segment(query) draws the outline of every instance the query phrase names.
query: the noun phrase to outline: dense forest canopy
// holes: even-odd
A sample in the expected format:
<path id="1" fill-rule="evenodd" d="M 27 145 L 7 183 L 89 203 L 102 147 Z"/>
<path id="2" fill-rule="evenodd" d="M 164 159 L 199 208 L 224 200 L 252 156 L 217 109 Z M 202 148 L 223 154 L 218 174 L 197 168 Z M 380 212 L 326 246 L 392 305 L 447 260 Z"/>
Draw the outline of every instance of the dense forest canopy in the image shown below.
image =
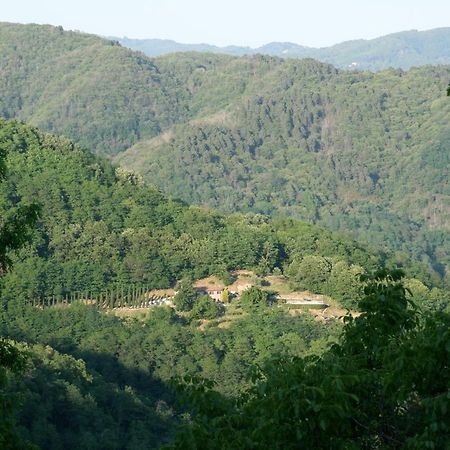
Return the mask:
<path id="1" fill-rule="evenodd" d="M 414 274 L 432 285 L 434 276 L 417 263 L 406 266 L 410 278 L 400 283 L 402 273 L 383 271 L 373 279 L 365 274 L 393 261 L 386 255 L 318 227 L 290 219 L 271 220 L 262 215 L 220 215 L 167 198 L 135 176 L 67 140 L 14 121 L 0 120 L 0 150 L 7 177 L 0 185 L 0 206 L 2 225 L 39 201 L 39 219 L 26 247 L 12 246 L 8 249 L 9 272 L 1 277 L 0 334 L 2 338 L 0 349 L 0 392 L 7 401 L 0 424 L 0 442 L 8 449 L 40 448 L 138 449 L 165 446 L 169 448 L 260 448 L 270 442 L 271 448 L 294 448 L 301 444 L 317 448 L 444 448 L 448 441 L 448 323 L 449 293 L 411 278 Z M 249 268 L 260 274 L 284 271 L 296 287 L 333 296 L 342 306 L 361 309 L 358 319 L 348 314 L 344 328 L 340 320 L 317 321 L 309 313 L 293 314 L 269 301 L 269 293 L 254 287 L 244 292 L 240 300 L 218 310 L 208 297 L 194 295 L 188 280 L 215 272 L 226 280 L 230 269 Z M 111 284 L 145 282 L 152 287 L 170 286 L 184 276 L 177 295 L 194 296 L 189 307 L 155 307 L 140 316 L 121 317 L 82 303 L 41 308 L 29 302 L 33 297 L 82 289 L 99 290 Z M 15 228 L 23 246 L 26 237 L 17 220 Z M 23 225 L 37 220 L 35 207 L 30 218 Z M 412 295 L 421 312 L 410 306 Z M 385 398 L 381 406 L 372 399 Z"/>
<path id="2" fill-rule="evenodd" d="M 184 117 L 186 112 L 183 89 L 172 76 L 161 76 L 155 64 L 144 56 L 122 48 L 119 44 L 90 35 L 76 32 L 66 32 L 57 27 L 36 25 L 20 26 L 2 22 L 0 26 L 0 47 L 2 76 L 0 82 L 0 112 L 3 117 L 18 117 L 38 125 L 49 131 L 54 131 L 66 135 L 92 150 L 107 153 L 112 153 L 123 150 L 139 139 L 156 135 L 163 129 Z"/>
<path id="3" fill-rule="evenodd" d="M 371 278 L 365 290 L 365 296 L 360 303 L 361 315 L 357 318 L 347 315 L 342 333 L 337 342 L 320 354 L 273 358 L 254 373 L 255 385 L 237 398 L 227 398 L 209 389 L 208 384 L 198 379 L 189 379 L 185 395 L 195 406 L 194 422 L 182 431 L 168 449 L 259 449 L 263 448 L 286 449 L 431 449 L 450 448 L 450 379 L 449 362 L 450 340 L 450 316 L 446 314 L 423 314 L 407 297 L 407 292 L 401 282 L 401 273 L 381 271 Z"/>
<path id="4" fill-rule="evenodd" d="M 274 215 L 290 215 L 350 233 L 354 238 L 403 251 L 429 264 L 445 277 L 449 263 L 449 195 L 447 179 L 450 166 L 448 133 L 449 105 L 445 95 L 445 86 L 450 76 L 448 68 L 422 68 L 405 73 L 394 71 L 372 74 L 337 73 L 332 67 L 309 61 L 283 63 L 261 57 L 258 63 L 266 69 L 259 70 L 260 78 L 249 82 L 235 101 L 224 108 L 222 114 L 215 113 L 185 125 L 178 125 L 157 138 L 139 143 L 116 159 L 120 164 L 138 171 L 165 191 L 192 203 L 210 206 L 227 211 L 251 211 Z M 245 73 L 239 66 L 246 60 L 237 60 L 229 65 L 229 93 L 238 87 L 232 79 L 232 72 Z M 208 88 L 199 83 L 198 92 L 202 98 Z M 206 86 L 214 76 L 205 74 Z M 186 56 L 187 60 L 198 61 L 199 57 Z M 172 60 L 180 65 L 180 55 Z"/>
<path id="5" fill-rule="evenodd" d="M 49 26 L 0 24 L 0 114 L 0 123 L 0 447 L 10 450 L 78 448 L 132 450 L 163 447 L 181 449 L 234 448 L 441 449 L 450 446 L 449 291 L 448 101 L 444 97 L 449 67 L 426 67 L 405 72 L 347 73 L 310 59 L 288 61 L 266 56 L 240 58 L 208 54 L 181 54 L 152 60 L 110 41 Z M 177 290 L 171 306 L 101 308 L 97 296 L 131 287 Z M 294 291 L 326 299 L 333 314 L 293 308 L 265 284 L 271 277 Z M 206 276 L 230 287 L 240 272 L 252 278 L 251 286 L 233 298 L 225 288 L 218 303 L 192 283 Z M 107 158 L 122 153 L 116 158 L 136 171 L 114 166 Z M 204 208 L 212 205 L 233 214 L 227 215 Z M 10 118 L 27 119 L 42 130 Z M 348 237 L 349 233 L 372 244 L 363 244 Z M 312 221 L 347 233 L 331 232 Z M 50 129 L 70 138 L 47 133 Z M 388 270 L 399 264 L 404 270 Z"/>
<path id="6" fill-rule="evenodd" d="M 119 164 L 141 173 L 145 179 L 167 193 L 190 203 L 217 208 L 226 212 L 254 212 L 277 216 L 291 216 L 345 232 L 353 238 L 397 251 L 424 263 L 445 280 L 450 262 L 448 169 L 449 165 L 449 105 L 444 93 L 450 76 L 449 66 L 427 66 L 407 71 L 389 70 L 378 73 L 337 71 L 334 67 L 311 60 L 290 60 L 258 55 L 239 58 L 223 55 L 193 53 L 170 55 L 154 59 L 123 48 L 115 42 L 76 32 L 67 32 L 58 27 L 2 23 L 0 27 L 0 51 L 2 76 L 0 80 L 0 114 L 7 118 L 16 117 L 68 137 L 100 154 L 115 155 Z"/>
<path id="7" fill-rule="evenodd" d="M 36 200 L 40 202 L 41 216 L 28 246 L 13 257 L 14 269 L 3 277 L 6 297 L 31 299 L 51 295 L 63 295 L 88 288 L 97 292 L 113 284 L 145 284 L 150 288 L 168 288 L 184 277 L 193 279 L 212 274 L 222 276 L 230 270 L 252 269 L 261 274 L 269 273 L 275 269 L 288 272 L 304 258 L 316 256 L 369 271 L 395 257 L 376 250 L 367 250 L 354 241 L 316 226 L 288 219 L 271 220 L 262 215 L 241 215 L 225 216 L 167 198 L 157 190 L 149 187 L 134 174 L 112 166 L 110 162 L 82 149 L 66 139 L 47 134 L 29 126 L 12 121 L 0 120 L 0 147 L 7 156 L 8 178 L 0 185 L 0 210 L 3 216 Z M 410 263 L 410 275 L 418 275 L 429 285 L 433 283 L 433 276 L 422 266 Z"/>
<path id="8" fill-rule="evenodd" d="M 44 448 L 136 449 L 157 447 L 173 435 L 176 424 L 185 422 L 186 409 L 181 409 L 168 382 L 187 376 L 196 376 L 218 383 L 217 391 L 231 398 L 251 385 L 250 377 L 255 361 L 262 363 L 276 354 L 295 355 L 317 352 L 337 333 L 339 322 L 326 327 L 307 316 L 292 317 L 285 311 L 275 308 L 237 314 L 226 328 L 219 327 L 220 322 L 212 322 L 208 328 L 198 328 L 199 319 L 212 318 L 204 300 L 199 299 L 189 314 L 178 314 L 168 307 L 156 307 L 142 319 L 121 319 L 83 304 L 44 308 L 33 307 L 29 300 L 40 295 L 62 295 L 64 290 L 97 289 L 116 283 L 146 282 L 151 287 L 170 286 L 181 275 L 193 277 L 231 268 L 246 267 L 268 271 L 306 253 L 338 257 L 343 262 L 366 265 L 368 270 L 382 261 L 382 255 L 372 255 L 355 243 L 314 226 L 282 220 L 276 225 L 264 217 L 238 216 L 228 218 L 165 198 L 161 193 L 148 187 L 132 174 L 116 169 L 108 162 L 68 141 L 16 122 L 0 120 L 0 153 L 5 180 L 0 185 L 1 241 L 10 244 L 0 255 L 14 265 L 1 279 L 0 335 L 10 340 L 0 346 L 0 391 L 4 399 L 20 405 L 15 414 L 16 429 L 22 439 Z M 29 235 L 29 244 L 21 250 L 6 237 L 5 224 L 9 224 L 24 245 L 26 220 L 12 222 L 26 204 L 39 203 L 40 214 L 35 232 Z M 24 449 L 26 444 L 11 433 L 10 404 L 0 422 L 0 441 L 4 448 Z M 21 376 L 13 372 L 14 365 L 7 362 L 13 358 L 20 362 Z M 267 242 L 273 246 L 268 254 Z M 35 213 L 29 220 L 37 221 Z"/>

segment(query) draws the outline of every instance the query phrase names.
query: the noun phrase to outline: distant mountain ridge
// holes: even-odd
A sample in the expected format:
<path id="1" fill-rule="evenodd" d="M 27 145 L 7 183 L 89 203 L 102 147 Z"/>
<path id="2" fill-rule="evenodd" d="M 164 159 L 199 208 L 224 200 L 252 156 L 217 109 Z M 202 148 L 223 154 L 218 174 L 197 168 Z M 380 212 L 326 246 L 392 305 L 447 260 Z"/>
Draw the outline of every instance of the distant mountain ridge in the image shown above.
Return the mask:
<path id="1" fill-rule="evenodd" d="M 272 42 L 257 48 L 241 46 L 232 46 L 220 47 L 204 43 L 198 44 L 183 44 L 172 40 L 156 39 L 147 39 L 113 38 L 126 47 L 144 52 L 147 56 L 153 57 L 171 53 L 192 51 L 225 54 L 236 56 L 259 54 L 288 58 L 303 58 L 310 57 L 326 63 L 330 63 L 340 68 L 379 71 L 390 67 L 404 69 L 429 64 L 450 64 L 450 27 L 422 31 L 412 30 L 395 33 L 368 40 L 363 39 L 347 41 L 329 47 L 315 48 L 304 46 L 289 42 Z"/>

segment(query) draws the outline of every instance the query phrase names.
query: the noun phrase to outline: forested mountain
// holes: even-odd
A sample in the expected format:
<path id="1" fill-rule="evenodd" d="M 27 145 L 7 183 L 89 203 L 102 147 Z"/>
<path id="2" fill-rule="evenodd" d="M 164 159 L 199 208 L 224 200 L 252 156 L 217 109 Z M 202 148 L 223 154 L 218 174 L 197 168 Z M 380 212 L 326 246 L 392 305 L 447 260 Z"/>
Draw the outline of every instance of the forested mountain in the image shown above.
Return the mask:
<path id="1" fill-rule="evenodd" d="M 450 73 L 449 66 L 417 68 L 409 71 L 391 70 L 378 73 L 344 72 L 313 60 L 287 60 L 261 55 L 238 58 L 224 55 L 202 54 L 180 54 L 151 59 L 106 40 L 49 26 L 2 24 L 0 28 L 0 62 L 3 75 L 0 80 L 0 109 L 3 117 L 18 117 L 51 131 L 66 135 L 82 145 L 102 154 L 115 155 L 120 164 L 142 174 L 146 180 L 169 194 L 195 204 L 215 207 L 227 212 L 235 211 L 292 216 L 344 231 L 357 239 L 401 251 L 425 263 L 445 277 L 450 262 L 449 235 L 449 103 L 444 96 Z"/>
<path id="2" fill-rule="evenodd" d="M 234 46 L 221 47 L 205 44 L 182 44 L 171 40 L 155 39 L 147 39 L 113 38 L 126 47 L 143 52 L 150 57 L 159 56 L 170 53 L 194 51 L 199 52 L 207 52 L 239 56 L 257 54 L 263 54 L 286 58 L 301 58 L 310 57 L 343 69 L 353 69 L 377 71 L 389 68 L 395 68 L 408 69 L 414 66 L 420 66 L 430 64 L 450 64 L 450 28 L 439 28 L 425 31 L 413 30 L 395 33 L 369 40 L 363 39 L 343 42 L 329 47 L 317 48 L 307 47 L 288 42 L 273 42 L 257 48 Z"/>
<path id="3" fill-rule="evenodd" d="M 22 26 L 3 22 L 0 26 L 0 64 L 2 75 L 0 79 L 0 112 L 3 117 L 16 117 L 33 122 L 47 130 L 67 135 L 81 144 L 98 152 L 113 153 L 123 150 L 141 138 L 154 136 L 166 127 L 185 117 L 186 107 L 183 101 L 185 90 L 170 74 L 162 76 L 153 62 L 144 56 L 125 49 L 116 43 L 93 36 L 76 32 L 66 32 L 57 27 L 36 25 Z"/>
<path id="4" fill-rule="evenodd" d="M 334 68 L 310 60 L 284 62 L 259 56 L 258 61 L 260 78 L 249 75 L 244 88 L 245 70 L 237 68 L 250 60 L 236 59 L 222 71 L 221 86 L 228 85 L 226 92 L 234 93 L 242 85 L 242 93 L 223 107 L 222 111 L 175 127 L 155 139 L 140 142 L 116 159 L 120 164 L 144 174 L 145 178 L 168 192 L 189 202 L 216 207 L 226 211 L 253 211 L 273 215 L 290 215 L 349 232 L 356 238 L 406 251 L 419 259 L 427 260 L 438 269 L 439 264 L 449 265 L 449 237 L 450 207 L 448 177 L 450 166 L 450 148 L 448 128 L 450 105 L 445 95 L 445 86 L 450 78 L 449 67 L 415 69 L 408 72 L 389 71 L 376 74 L 337 72 Z M 198 82 L 198 97 L 205 98 L 211 78 L 206 72 L 203 84 Z M 202 56 L 185 56 L 187 61 L 198 61 Z M 240 80 L 233 80 L 233 73 L 240 71 Z M 179 65 L 182 57 L 173 57 L 173 63 Z"/>
<path id="5" fill-rule="evenodd" d="M 10 449 L 29 448 L 25 441 L 46 449 L 131 449 L 154 448 L 170 441 L 177 448 L 199 448 L 195 442 L 208 432 L 210 425 L 201 423 L 205 406 L 208 410 L 207 416 L 217 418 L 216 435 L 205 448 L 218 448 L 227 430 L 219 414 L 235 414 L 235 400 L 240 405 L 247 391 L 256 388 L 260 370 L 276 358 L 286 358 L 290 365 L 305 356 L 315 361 L 337 339 L 342 328 L 341 321 L 318 322 L 307 314 L 291 315 L 285 309 L 263 303 L 244 304 L 243 296 L 237 305 L 228 306 L 228 321 L 202 320 L 202 310 L 196 307 L 186 314 L 166 307 L 157 307 L 140 319 L 120 318 L 83 303 L 35 308 L 32 300 L 46 295 L 59 297 L 74 291 L 98 292 L 111 287 L 144 282 L 150 287 L 172 287 L 177 279 L 213 274 L 229 278 L 228 270 L 243 268 L 262 274 L 282 270 L 301 287 L 331 295 L 343 305 L 357 309 L 367 283 L 357 276 L 394 262 L 381 252 L 369 251 L 352 241 L 318 227 L 288 219 L 271 220 L 259 215 L 235 215 L 228 217 L 165 198 L 158 190 L 147 187 L 136 175 L 113 167 L 109 162 L 68 141 L 16 122 L 0 120 L 0 167 L 7 166 L 6 177 L 0 184 L 0 242 L 7 243 L 4 225 L 27 205 L 39 204 L 39 221 L 28 245 L 9 257 L 13 269 L 0 277 L 0 391 L 3 399 L 16 405 L 15 428 L 22 442 L 14 447 L 1 431 L 0 442 Z M 428 288 L 417 279 L 408 280 L 415 299 L 425 311 L 441 311 L 433 323 L 440 338 L 437 344 L 431 339 L 426 343 L 440 352 L 449 299 L 446 290 Z M 5 349 L 21 351 L 20 374 L 4 370 Z M 183 390 L 193 383 L 200 392 L 208 391 L 208 399 L 196 395 L 180 405 L 183 394 L 174 392 L 174 383 Z M 432 284 L 434 279 L 420 265 L 407 265 L 408 272 Z M 425 439 L 429 420 L 422 420 L 412 433 L 408 428 L 405 435 Z M 252 448 L 251 440 L 242 445 L 239 433 L 229 440 L 228 448 Z M 434 393 L 440 393 L 447 373 L 442 369 Z M 345 398 L 351 376 L 335 394 Z M 445 431 L 432 434 L 432 438 L 445 442 Z M 386 304 L 382 312 L 389 318 L 398 317 L 398 311 L 392 315 Z M 417 345 L 411 332 L 405 345 Z M 5 417 L 0 416 L 0 431 L 4 430 Z M 179 425 L 184 432 L 173 440 Z M 408 412 L 415 415 L 415 403 Z"/>
<path id="6" fill-rule="evenodd" d="M 234 215 L 228 217 L 164 197 L 160 192 L 145 185 L 139 177 L 120 168 L 116 169 L 106 160 L 76 146 L 68 140 L 43 133 L 26 125 L 0 119 L 0 147 L 7 155 L 8 179 L 0 185 L 0 210 L 3 218 L 13 215 L 19 207 L 38 201 L 41 206 L 41 218 L 29 246 L 18 253 L 14 259 L 14 269 L 2 278 L 6 299 L 22 299 L 27 301 L 53 295 L 62 296 L 75 291 L 99 292 L 112 285 L 146 284 L 150 289 L 171 287 L 184 276 L 193 279 L 212 274 L 223 276 L 228 270 L 251 269 L 262 275 L 277 269 L 287 271 L 291 263 L 298 264 L 304 256 L 326 257 L 333 264 L 355 265 L 369 271 L 385 263 L 390 256 L 375 250 L 370 251 L 342 236 L 309 224 L 287 219 L 272 220 L 260 215 Z M 433 283 L 422 266 L 410 265 L 410 275 L 416 274 L 428 283 Z M 351 281 L 355 277 L 349 270 L 348 276 Z"/>
<path id="7" fill-rule="evenodd" d="M 215 392 L 228 398 L 237 397 L 253 384 L 250 379 L 256 364 L 263 364 L 275 356 L 297 356 L 320 353 L 341 327 L 339 322 L 323 325 L 306 315 L 291 316 L 281 309 L 256 306 L 249 313 L 233 316 L 226 328 L 214 322 L 207 328 L 198 328 L 198 314 L 179 315 L 169 308 L 155 308 L 144 320 L 120 319 L 83 304 L 44 308 L 34 308 L 32 300 L 44 296 L 60 297 L 75 291 L 99 292 L 109 287 L 142 283 L 154 288 L 171 286 L 182 277 L 198 277 L 213 273 L 223 276 L 231 269 L 246 268 L 262 273 L 283 269 L 299 283 L 314 283 L 314 288 L 331 294 L 345 305 L 355 307 L 362 290 L 355 276 L 384 264 L 387 255 L 366 250 L 354 242 L 315 226 L 284 219 L 271 221 L 261 216 L 224 216 L 168 199 L 136 177 L 68 141 L 16 122 L 0 120 L 0 163 L 6 158 L 6 179 L 0 183 L 0 238 L 4 239 L 4 224 L 26 205 L 39 203 L 40 217 L 29 244 L 11 257 L 12 269 L 1 277 L 0 335 L 21 342 L 9 344 L 28 356 L 21 376 L 6 372 L 9 388 L 0 387 L 3 398 L 21 399 L 16 413 L 17 431 L 22 438 L 45 449 L 79 448 L 102 449 L 131 449 L 154 448 L 171 439 L 177 423 L 188 424 L 189 404 L 182 409 L 168 383 L 186 376 L 216 383 Z M 424 307 L 446 309 L 445 292 L 435 288 L 431 290 L 416 281 Z M 427 278 L 427 274 L 420 267 L 409 266 L 410 273 Z M 0 353 L 0 374 L 3 378 L 4 353 Z"/>

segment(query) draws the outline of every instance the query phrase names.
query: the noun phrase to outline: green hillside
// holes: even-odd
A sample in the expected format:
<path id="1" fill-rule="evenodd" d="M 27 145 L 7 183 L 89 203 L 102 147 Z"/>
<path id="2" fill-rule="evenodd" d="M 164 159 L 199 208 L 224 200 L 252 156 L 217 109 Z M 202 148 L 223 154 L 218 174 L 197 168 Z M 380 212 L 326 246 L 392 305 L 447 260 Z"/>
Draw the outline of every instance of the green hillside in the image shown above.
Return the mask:
<path id="1" fill-rule="evenodd" d="M 423 31 L 412 30 L 395 33 L 368 40 L 359 40 L 344 42 L 327 48 L 315 49 L 308 56 L 316 58 L 322 61 L 332 63 L 338 67 L 365 70 L 383 70 L 391 67 L 405 69 L 426 65 L 450 64 L 450 28 L 446 28 L 439 28 Z"/>
<path id="2" fill-rule="evenodd" d="M 137 450 L 168 445 L 177 448 L 219 448 L 228 433 L 229 448 L 254 448 L 253 442 L 269 441 L 274 448 L 306 442 L 316 448 L 333 446 L 337 438 L 347 446 L 354 442 L 375 442 L 387 423 L 395 424 L 395 441 L 435 442 L 446 445 L 448 372 L 442 355 L 448 352 L 448 292 L 432 286 L 434 277 L 418 264 L 407 264 L 407 292 L 399 282 L 399 272 L 373 280 L 358 277 L 394 261 L 388 256 L 312 224 L 251 214 L 226 216 L 169 199 L 136 176 L 66 140 L 14 121 L 0 120 L 0 166 L 8 168 L 0 183 L 0 238 L 2 257 L 9 240 L 23 237 L 18 229 L 5 230 L 5 225 L 24 205 L 39 204 L 41 214 L 27 246 L 9 255 L 13 267 L 0 278 L 0 391 L 1 395 L 0 442 L 3 448 L 29 449 L 25 441 L 46 450 L 70 448 Z M 78 303 L 33 307 L 33 299 L 49 296 L 60 298 L 77 291 L 100 292 L 106 288 L 145 284 L 150 287 L 169 287 L 182 277 L 178 292 L 188 296 L 190 279 L 214 273 L 229 283 L 231 269 L 251 269 L 260 274 L 283 272 L 296 287 L 331 296 L 338 305 L 361 309 L 362 315 L 355 321 L 348 315 L 345 326 L 336 318 L 316 320 L 306 312 L 295 314 L 270 302 L 267 292 L 254 287 L 229 304 L 210 312 L 214 302 L 207 297 L 194 297 L 191 311 L 166 307 L 153 307 L 135 317 L 120 318 L 93 305 Z M 363 427 L 348 427 L 356 410 L 371 420 L 371 433 Z M 258 417 L 267 418 L 275 409 L 278 434 L 262 427 Z M 307 416 L 312 428 L 293 438 L 297 418 Z M 371 408 L 373 397 L 380 394 L 389 399 L 381 408 Z M 389 364 L 391 353 L 396 361 L 405 361 L 406 370 Z M 304 399 L 300 410 L 291 404 L 297 398 Z M 408 307 L 413 297 L 421 311 Z M 415 427 L 406 426 L 404 418 L 415 421 Z M 330 433 L 316 433 L 317 427 Z M 435 417 L 428 412 L 437 409 Z"/>
<path id="3" fill-rule="evenodd" d="M 340 327 L 336 321 L 325 326 L 304 315 L 291 317 L 284 309 L 262 305 L 234 307 L 226 328 L 222 328 L 220 320 L 211 322 L 206 330 L 198 327 L 204 311 L 195 305 L 191 313 L 177 313 L 169 308 L 154 308 L 139 320 L 121 319 L 90 306 L 79 304 L 42 308 L 32 307 L 33 299 L 49 296 L 63 297 L 74 291 L 100 292 L 106 288 L 144 283 L 150 287 L 169 287 L 182 277 L 187 279 L 215 273 L 227 279 L 229 269 L 248 268 L 263 273 L 286 270 L 296 283 L 332 294 L 345 305 L 355 307 L 363 286 L 354 276 L 383 263 L 385 256 L 366 250 L 354 242 L 315 226 L 289 220 L 270 221 L 260 216 L 224 216 L 168 199 L 159 192 L 146 186 L 139 178 L 80 148 L 69 141 L 16 122 L 0 120 L 0 163 L 6 158 L 6 179 L 0 182 L 0 243 L 7 244 L 4 226 L 25 205 L 40 204 L 40 218 L 28 245 L 10 256 L 13 269 L 0 277 L 0 389 L 5 409 L 15 405 L 16 429 L 21 438 L 45 449 L 81 448 L 100 449 L 127 449 L 156 448 L 174 435 L 177 424 L 184 423 L 192 405 L 180 405 L 170 383 L 189 375 L 217 384 L 216 392 L 231 398 L 248 388 L 255 363 L 262 364 L 276 355 L 300 355 L 320 352 Z M 4 351 L 12 346 L 22 352 L 28 362 L 19 366 L 21 374 L 3 370 L 12 357 Z M 425 293 L 420 299 L 431 308 L 432 299 L 440 290 L 430 290 L 421 285 Z M 1 431 L 0 442 L 8 448 L 9 439 Z M 1 414 L 0 425 L 2 431 L 9 416 Z M 318 263 L 316 270 L 312 270 L 311 263 Z M 23 442 L 15 448 L 27 448 Z"/>
<path id="4" fill-rule="evenodd" d="M 260 70 L 261 77 L 251 78 L 240 96 L 231 102 L 218 113 L 174 127 L 156 139 L 140 142 L 115 159 L 119 164 L 143 174 L 145 178 L 169 193 L 192 203 L 210 206 L 226 211 L 252 211 L 272 215 L 289 215 L 344 231 L 361 240 L 404 251 L 439 268 L 439 264 L 449 265 L 449 240 L 450 206 L 448 182 L 450 147 L 447 125 L 450 118 L 450 105 L 445 95 L 445 86 L 450 76 L 449 67 L 415 69 L 408 72 L 387 71 L 376 74 L 336 72 L 333 68 L 309 60 L 283 62 L 265 57 L 266 71 Z M 243 80 L 234 80 L 226 68 L 221 72 L 226 78 L 220 84 L 228 92 L 234 92 Z M 198 97 L 210 96 L 209 83 L 214 74 L 204 74 L 205 86 L 198 87 Z"/>
<path id="5" fill-rule="evenodd" d="M 214 207 L 226 212 L 254 212 L 277 216 L 290 216 L 342 231 L 353 238 L 400 252 L 426 264 L 445 278 L 450 264 L 449 233 L 449 104 L 444 95 L 450 75 L 449 66 L 424 67 L 407 71 L 393 70 L 377 73 L 337 71 L 334 67 L 311 60 L 288 60 L 260 55 L 238 58 L 232 56 L 196 53 L 168 55 L 153 60 L 106 40 L 49 26 L 0 24 L 0 62 L 3 76 L 0 80 L 0 109 L 4 117 L 17 117 L 50 131 L 65 135 L 99 154 L 116 155 L 118 163 L 143 175 L 146 180 L 168 194 L 197 205 Z"/>
<path id="6" fill-rule="evenodd" d="M 277 270 L 286 272 L 306 257 L 328 258 L 328 264 L 322 290 L 333 263 L 346 268 L 348 278 L 353 280 L 352 264 L 369 271 L 383 264 L 388 257 L 378 250 L 368 250 L 351 240 L 313 225 L 288 219 L 270 220 L 265 216 L 245 215 L 225 216 L 164 197 L 159 191 L 148 187 L 137 177 L 76 146 L 68 140 L 43 133 L 26 125 L 0 120 L 0 148 L 7 153 L 8 179 L 0 185 L 0 212 L 5 219 L 21 206 L 38 201 L 41 206 L 41 217 L 31 243 L 13 258 L 14 269 L 2 278 L 6 300 L 19 298 L 26 301 L 53 295 L 60 297 L 78 291 L 100 292 L 112 285 L 144 284 L 150 289 L 170 287 L 184 277 L 194 279 L 213 274 L 224 277 L 229 270 L 251 269 L 262 275 Z M 425 282 L 432 283 L 423 267 L 410 265 L 410 275 L 418 274 Z"/>
<path id="7" fill-rule="evenodd" d="M 123 150 L 142 138 L 153 136 L 169 125 L 178 122 L 186 113 L 186 106 L 183 100 L 184 91 L 171 76 L 161 76 L 155 64 L 144 56 L 127 50 L 112 42 L 90 35 L 74 32 L 67 32 L 58 27 L 35 25 L 20 25 L 0 23 L 0 52 L 2 76 L 0 80 L 0 112 L 3 117 L 18 117 L 48 130 L 63 134 L 96 151 L 108 154 Z"/>

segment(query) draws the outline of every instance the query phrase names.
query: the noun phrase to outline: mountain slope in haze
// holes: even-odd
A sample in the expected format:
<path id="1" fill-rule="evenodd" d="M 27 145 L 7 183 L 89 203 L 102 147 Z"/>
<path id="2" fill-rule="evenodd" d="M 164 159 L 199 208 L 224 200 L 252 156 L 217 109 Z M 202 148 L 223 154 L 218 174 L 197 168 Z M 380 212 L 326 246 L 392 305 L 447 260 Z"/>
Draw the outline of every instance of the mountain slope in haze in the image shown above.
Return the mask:
<path id="1" fill-rule="evenodd" d="M 84 146 L 102 153 L 113 153 L 125 149 L 141 138 L 154 136 L 167 126 L 176 122 L 185 115 L 184 91 L 171 76 L 161 76 L 153 62 L 144 56 L 123 48 L 119 45 L 92 35 L 63 31 L 61 27 L 0 23 L 0 115 L 7 118 L 15 117 L 28 121 L 45 129 L 67 135 Z"/>
<path id="2" fill-rule="evenodd" d="M 231 46 L 221 47 L 209 44 L 186 44 L 175 42 L 177 41 L 162 39 L 134 39 L 125 37 L 121 38 L 111 37 L 109 39 L 118 41 L 122 45 L 133 50 L 140 51 L 150 57 L 154 57 L 172 53 L 189 52 L 200 52 L 224 54 L 228 54 L 234 56 L 243 56 L 243 55 L 255 53 L 254 49 L 249 47 Z"/>
<path id="3" fill-rule="evenodd" d="M 273 42 L 257 48 L 234 46 L 220 47 L 207 44 L 184 44 L 169 40 L 157 39 L 144 39 L 114 38 L 126 47 L 143 52 L 149 56 L 153 57 L 171 53 L 192 51 L 201 52 L 211 52 L 239 56 L 255 54 L 264 54 L 286 58 L 301 58 L 310 57 L 326 63 L 330 63 L 340 68 L 346 68 L 377 71 L 391 67 L 396 68 L 409 69 L 410 67 L 431 64 L 450 64 L 450 28 L 440 28 L 424 31 L 411 30 L 391 34 L 368 40 L 361 39 L 343 42 L 329 47 L 317 48 L 307 47 L 288 42 Z"/>
<path id="4" fill-rule="evenodd" d="M 256 72 L 264 71 L 267 64 L 258 59 L 240 62 L 229 56 L 209 55 L 186 65 L 183 59 L 178 67 L 168 62 L 152 60 L 141 54 L 124 48 L 115 42 L 79 32 L 64 31 L 61 27 L 0 23 L 0 116 L 7 118 L 18 118 L 52 132 L 65 135 L 83 146 L 101 154 L 114 154 L 125 150 L 137 141 L 156 136 L 176 123 L 184 123 L 199 114 L 206 115 L 219 111 L 229 101 L 242 93 L 242 85 L 233 92 L 227 92 L 220 84 L 220 70 L 226 67 L 235 80 L 241 76 L 249 78 Z M 209 90 L 202 99 L 192 98 L 196 88 L 196 76 L 207 70 L 218 74 L 218 78 L 211 79 L 207 86 Z"/>
<path id="5" fill-rule="evenodd" d="M 3 116 L 25 119 L 48 130 L 64 134 L 98 153 L 114 155 L 131 148 L 116 160 L 144 175 L 146 179 L 168 193 L 197 204 L 216 207 L 226 211 L 251 211 L 274 215 L 282 214 L 322 224 L 349 233 L 355 238 L 403 251 L 426 262 L 445 277 L 450 259 L 448 231 L 449 217 L 449 104 L 444 94 L 450 75 L 449 66 L 425 67 L 408 71 L 392 70 L 374 73 L 340 71 L 330 65 L 311 60 L 284 59 L 261 55 L 242 57 L 196 53 L 174 54 L 152 59 L 100 38 L 47 26 L 2 24 L 0 46 L 2 77 L 0 81 L 0 103 Z"/>

